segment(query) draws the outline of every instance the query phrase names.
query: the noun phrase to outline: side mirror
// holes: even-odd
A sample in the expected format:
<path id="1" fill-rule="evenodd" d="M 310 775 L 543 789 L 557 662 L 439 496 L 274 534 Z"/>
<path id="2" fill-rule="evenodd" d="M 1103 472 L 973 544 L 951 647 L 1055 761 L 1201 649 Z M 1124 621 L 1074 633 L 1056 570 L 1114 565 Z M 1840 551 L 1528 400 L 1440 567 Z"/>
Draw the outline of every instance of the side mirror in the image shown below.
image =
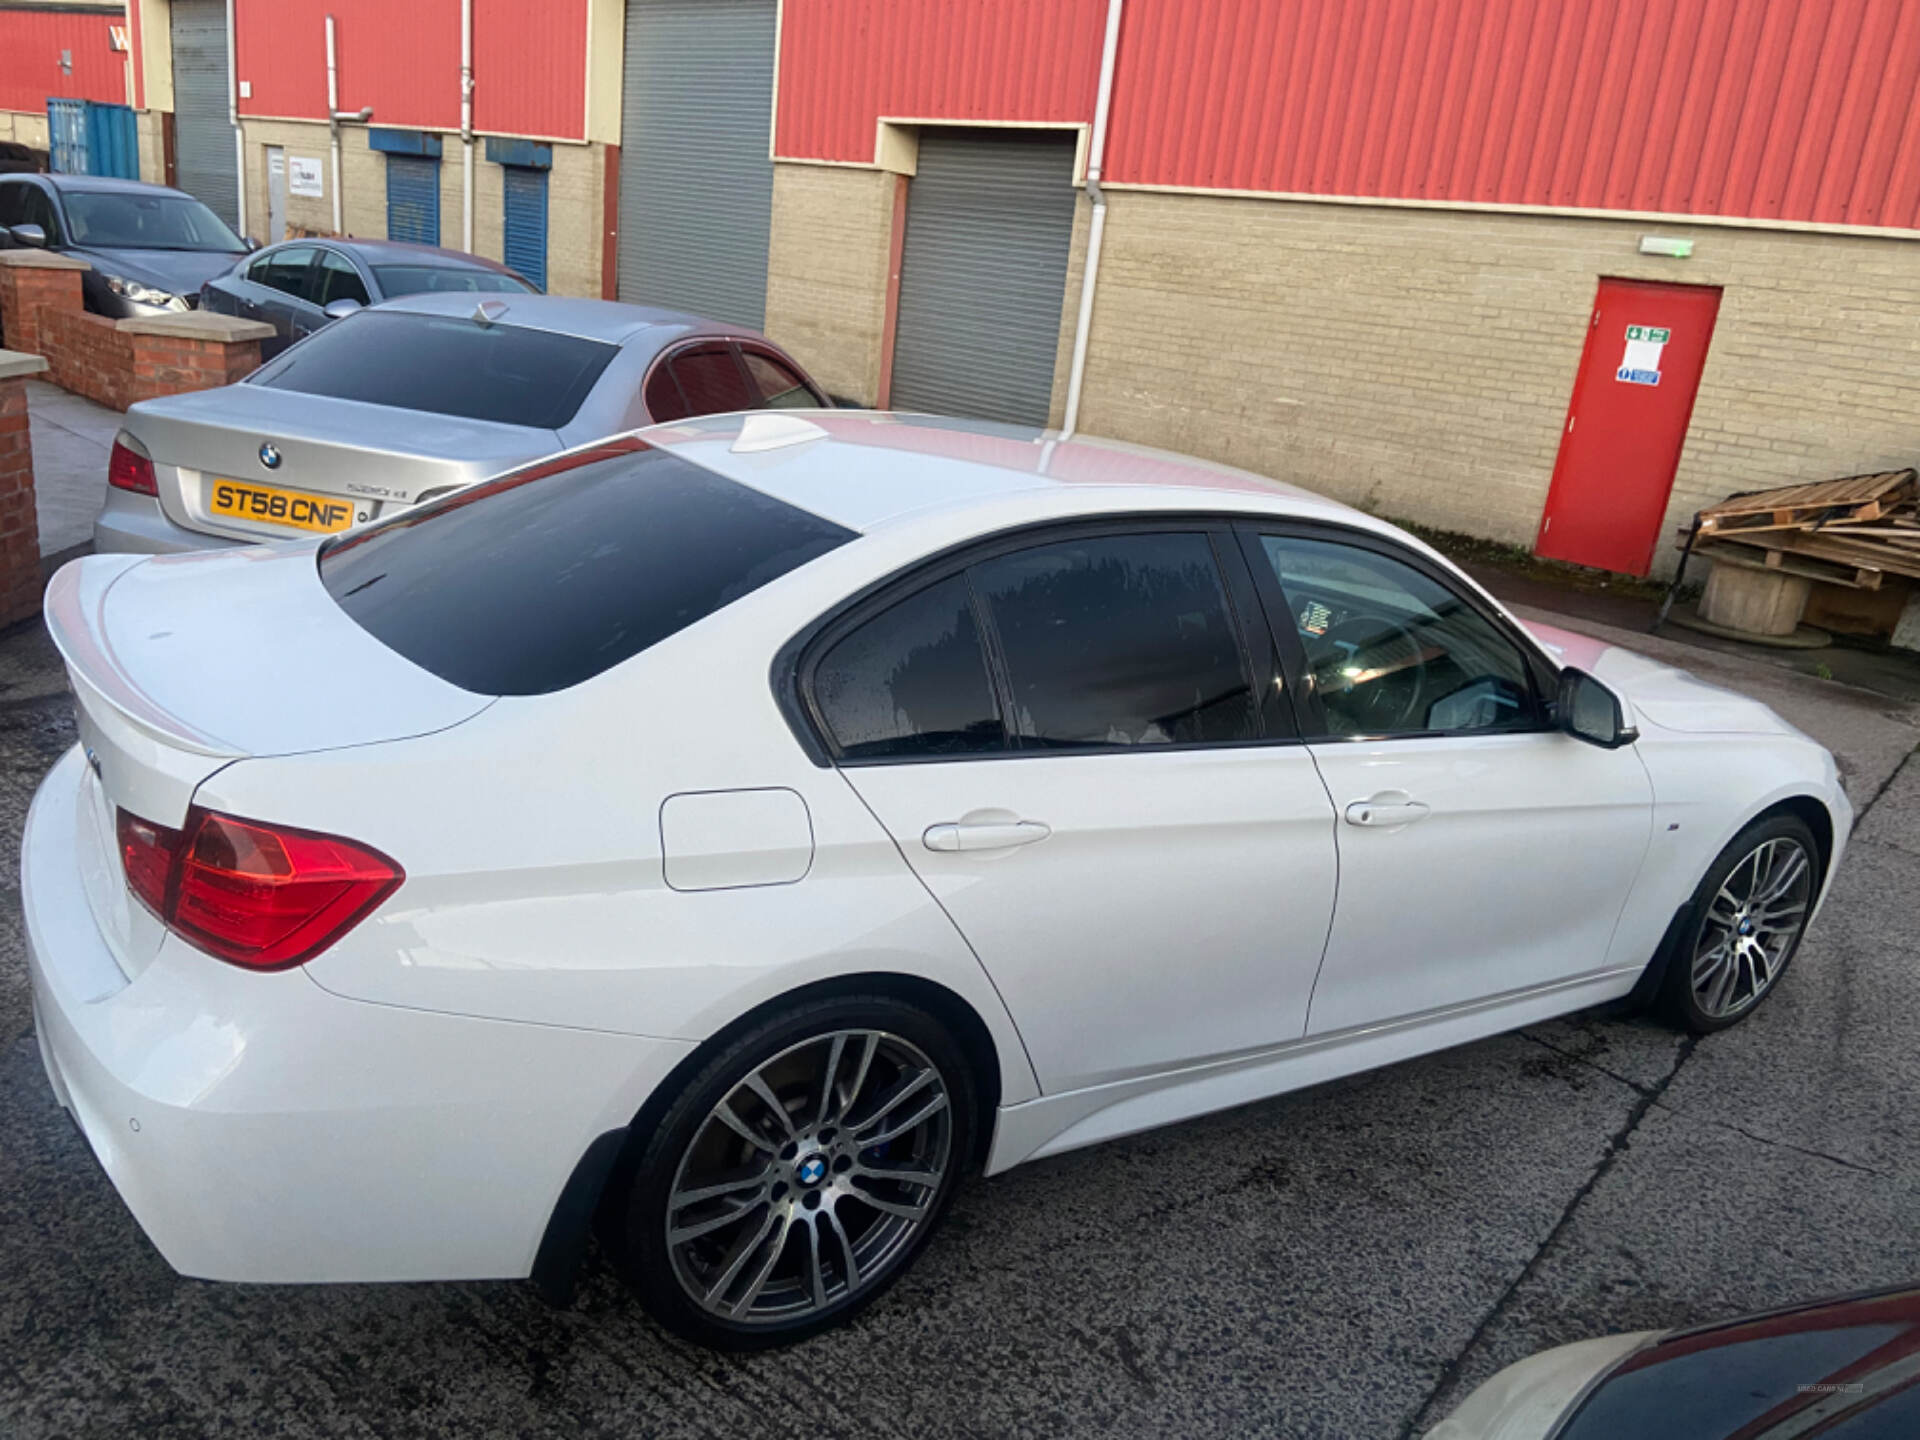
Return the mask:
<path id="1" fill-rule="evenodd" d="M 47 236 L 45 230 L 39 225 L 28 223 L 11 226 L 10 235 L 15 243 L 31 247 L 44 248 L 47 244 Z"/>
<path id="2" fill-rule="evenodd" d="M 248 236 L 243 241 L 243 253 L 252 253 L 262 248 L 262 242 L 254 237 Z"/>
<path id="3" fill-rule="evenodd" d="M 0 247 L 5 247 L 13 244 L 12 233 L 10 228 L 4 225 L 0 225 Z"/>
<path id="4" fill-rule="evenodd" d="M 331 302 L 324 307 L 323 314 L 330 320 L 338 320 L 357 312 L 362 308 L 360 303 L 349 298 L 341 298 Z"/>
<path id="5" fill-rule="evenodd" d="M 1568 666 L 1560 672 L 1556 703 L 1556 716 L 1559 728 L 1572 737 L 1603 748 L 1615 749 L 1634 743 L 1639 737 L 1637 729 L 1628 724 L 1620 699 L 1609 687 L 1588 673 Z"/>

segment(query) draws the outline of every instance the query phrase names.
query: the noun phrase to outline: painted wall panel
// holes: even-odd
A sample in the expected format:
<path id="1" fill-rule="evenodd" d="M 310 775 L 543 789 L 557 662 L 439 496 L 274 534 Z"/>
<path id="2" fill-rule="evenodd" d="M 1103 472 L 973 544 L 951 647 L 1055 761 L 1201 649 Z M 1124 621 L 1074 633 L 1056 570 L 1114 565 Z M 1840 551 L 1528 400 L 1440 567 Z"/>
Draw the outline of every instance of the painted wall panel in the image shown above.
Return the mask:
<path id="1" fill-rule="evenodd" d="M 90 13 L 71 11 L 12 9 L 0 9 L 0 110 L 44 113 L 50 97 L 87 99 L 126 104 L 126 56 L 110 48 L 109 27 L 124 21 L 119 10 Z M 72 73 L 63 72 L 60 61 L 62 51 L 71 51 Z"/>
<path id="2" fill-rule="evenodd" d="M 1669 212 L 1837 224 L 1920 228 L 1920 6 L 1908 0 L 1293 0 L 1127 0 L 1117 65 L 1107 175 L 1117 183 L 1451 203 Z M 1025 5 L 1013 0 L 786 0 L 776 150 L 781 157 L 871 163 L 878 117 L 1090 122 L 1105 6 L 1097 0 Z"/>
<path id="3" fill-rule="evenodd" d="M 376 125 L 447 130 L 459 128 L 460 0 L 419 0 L 401 7 L 379 0 L 235 0 L 238 78 L 250 82 L 251 97 L 238 102 L 243 116 L 326 119 L 325 18 L 331 12 L 336 23 L 340 107 L 350 112 L 371 104 Z M 508 0 L 474 0 L 474 127 L 482 132 L 568 139 L 584 136 L 587 0 L 546 0 L 536 9 Z"/>

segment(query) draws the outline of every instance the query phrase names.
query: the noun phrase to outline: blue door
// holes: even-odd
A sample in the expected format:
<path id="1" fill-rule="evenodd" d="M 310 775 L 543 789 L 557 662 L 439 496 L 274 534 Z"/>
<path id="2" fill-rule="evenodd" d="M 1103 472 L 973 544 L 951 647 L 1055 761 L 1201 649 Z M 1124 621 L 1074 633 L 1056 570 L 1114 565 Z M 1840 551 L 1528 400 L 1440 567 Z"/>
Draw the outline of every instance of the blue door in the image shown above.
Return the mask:
<path id="1" fill-rule="evenodd" d="M 387 156 L 388 239 L 436 245 L 440 243 L 439 192 L 439 162 L 436 158 L 391 154 Z"/>
<path id="2" fill-rule="evenodd" d="M 548 198 L 547 170 L 507 165 L 504 169 L 504 263 L 542 290 L 546 289 L 547 225 Z"/>

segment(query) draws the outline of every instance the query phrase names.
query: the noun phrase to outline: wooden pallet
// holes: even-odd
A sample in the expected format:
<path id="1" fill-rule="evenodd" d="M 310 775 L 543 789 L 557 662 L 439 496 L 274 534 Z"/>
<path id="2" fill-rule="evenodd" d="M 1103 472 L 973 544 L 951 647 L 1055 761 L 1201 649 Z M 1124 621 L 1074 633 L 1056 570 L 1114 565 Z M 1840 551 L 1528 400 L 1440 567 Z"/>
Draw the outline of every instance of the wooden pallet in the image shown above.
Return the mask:
<path id="1" fill-rule="evenodd" d="M 1788 487 L 1737 497 L 1703 509 L 1699 514 L 1701 535 L 1821 528 L 1894 520 L 1912 515 L 1919 490 L 1913 468 Z"/>
<path id="2" fill-rule="evenodd" d="M 1844 564 L 1752 543 L 1727 539 L 1698 543 L 1695 552 L 1709 557 L 1724 552 L 1727 556 L 1812 580 L 1852 589 L 1879 590 L 1885 573 L 1879 568 Z"/>

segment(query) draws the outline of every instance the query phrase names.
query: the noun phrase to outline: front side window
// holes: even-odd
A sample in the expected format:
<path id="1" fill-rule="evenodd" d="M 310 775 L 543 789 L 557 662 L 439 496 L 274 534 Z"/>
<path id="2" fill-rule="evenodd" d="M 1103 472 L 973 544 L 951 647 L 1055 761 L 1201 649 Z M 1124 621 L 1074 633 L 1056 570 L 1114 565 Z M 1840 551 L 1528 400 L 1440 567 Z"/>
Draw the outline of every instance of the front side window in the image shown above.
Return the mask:
<path id="1" fill-rule="evenodd" d="M 345 322 L 324 327 L 246 381 L 277 389 L 502 424 L 556 430 L 570 422 L 618 349 L 602 342 L 502 323 L 485 324 L 466 317 L 446 317 L 371 309 Z"/>
<path id="2" fill-rule="evenodd" d="M 343 299 L 366 305 L 370 301 L 365 285 L 351 261 L 337 251 L 321 250 L 316 303 L 323 307 Z"/>
<path id="3" fill-rule="evenodd" d="M 813 694 L 821 717 L 840 755 L 853 760 L 969 754 L 1001 750 L 1006 741 L 964 574 L 953 576 L 891 606 L 826 649 L 813 672 Z"/>
<path id="4" fill-rule="evenodd" d="M 22 223 L 25 195 L 31 187 L 22 182 L 9 183 L 0 179 L 0 225 L 9 226 L 18 223 Z"/>
<path id="5" fill-rule="evenodd" d="M 62 244 L 62 235 L 51 199 L 37 185 L 17 183 L 10 187 L 12 212 L 11 217 L 0 222 L 10 225 L 37 225 L 44 231 L 48 245 Z"/>
<path id="6" fill-rule="evenodd" d="M 315 249 L 309 246 L 297 246 L 275 251 L 253 267 L 249 277 L 267 287 L 301 299 L 309 299 L 309 276 Z"/>
<path id="7" fill-rule="evenodd" d="M 1260 544 L 1281 586 L 1290 618 L 1304 649 L 1310 680 L 1331 734 L 1341 736 L 1397 735 L 1491 731 L 1531 727 L 1538 717 L 1527 663 L 1521 648 L 1461 596 L 1415 567 L 1371 549 L 1329 540 L 1267 535 Z"/>
<path id="8" fill-rule="evenodd" d="M 974 570 L 975 586 L 989 612 L 1004 659 L 1012 704 L 1011 723 L 1021 747 L 1046 749 L 1242 742 L 1259 738 L 1260 726 L 1240 639 L 1210 538 L 1202 532 L 1089 537 L 1039 546 L 983 560 Z"/>

